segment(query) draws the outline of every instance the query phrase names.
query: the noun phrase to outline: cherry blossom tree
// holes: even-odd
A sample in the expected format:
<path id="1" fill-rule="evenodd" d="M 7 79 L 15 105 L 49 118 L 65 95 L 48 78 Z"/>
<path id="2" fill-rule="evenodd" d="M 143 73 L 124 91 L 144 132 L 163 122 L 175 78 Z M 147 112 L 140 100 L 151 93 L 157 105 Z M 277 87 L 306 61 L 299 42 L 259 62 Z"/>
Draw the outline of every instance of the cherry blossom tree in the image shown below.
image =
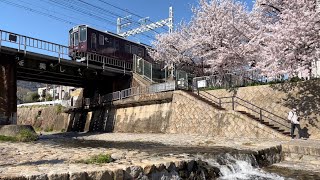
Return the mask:
<path id="1" fill-rule="evenodd" d="M 190 23 L 182 25 L 178 30 L 171 34 L 161 34 L 156 37 L 157 41 L 154 42 L 155 51 L 151 52 L 153 58 L 159 60 L 164 61 L 170 64 L 175 63 L 189 63 L 194 64 L 205 63 L 211 66 L 210 72 L 223 73 L 227 71 L 231 72 L 235 72 L 252 69 L 260 70 L 263 74 L 274 76 L 285 73 L 294 74 L 310 68 L 310 63 L 319 57 L 319 38 L 319 12 L 316 11 L 316 0 L 257 0 L 252 11 L 248 11 L 245 5 L 235 0 L 200 0 L 198 7 L 193 9 L 194 15 Z"/>
<path id="2" fill-rule="evenodd" d="M 316 11 L 316 0 L 257 0 L 256 3 L 255 8 L 259 10 L 261 14 L 260 15 L 261 20 L 264 24 L 263 29 L 264 32 L 260 34 L 259 40 L 260 56 L 257 60 L 257 68 L 261 69 L 265 74 L 274 75 L 288 73 L 292 75 L 297 75 L 298 72 L 309 71 L 311 62 L 319 58 L 318 52 L 320 39 L 319 40 L 320 20 L 319 12 Z"/>

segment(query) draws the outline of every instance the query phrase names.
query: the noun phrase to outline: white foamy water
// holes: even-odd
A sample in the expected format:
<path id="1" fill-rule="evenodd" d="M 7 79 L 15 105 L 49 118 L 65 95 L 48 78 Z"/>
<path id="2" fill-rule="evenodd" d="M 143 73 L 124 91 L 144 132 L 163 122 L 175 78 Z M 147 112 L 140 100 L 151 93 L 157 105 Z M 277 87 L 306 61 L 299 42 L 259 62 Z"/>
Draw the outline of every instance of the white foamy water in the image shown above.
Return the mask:
<path id="1" fill-rule="evenodd" d="M 241 157 L 241 160 L 236 159 L 227 153 L 226 155 L 219 157 L 216 159 L 208 159 L 204 160 L 206 161 L 211 165 L 216 167 L 219 168 L 221 175 L 218 179 L 223 180 L 252 180 L 250 179 L 259 180 L 284 180 L 285 178 L 273 173 L 266 172 L 261 169 L 257 167 L 253 167 L 258 164 L 254 158 L 254 157 L 247 156 Z"/>

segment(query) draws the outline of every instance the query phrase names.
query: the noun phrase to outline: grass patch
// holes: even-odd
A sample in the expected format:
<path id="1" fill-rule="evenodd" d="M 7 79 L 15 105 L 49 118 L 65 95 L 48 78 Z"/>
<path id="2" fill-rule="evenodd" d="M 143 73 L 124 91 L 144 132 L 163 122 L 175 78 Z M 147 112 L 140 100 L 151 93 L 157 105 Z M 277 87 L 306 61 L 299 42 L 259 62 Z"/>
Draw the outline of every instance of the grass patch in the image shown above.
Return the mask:
<path id="1" fill-rule="evenodd" d="M 89 158 L 90 159 L 75 161 L 78 163 L 93 164 L 100 164 L 109 163 L 114 161 L 114 159 L 112 159 L 110 154 L 98 154 L 100 155 L 95 155 Z"/>
<path id="2" fill-rule="evenodd" d="M 0 142 L 3 141 L 12 142 L 16 142 L 17 140 L 17 138 L 16 137 L 6 136 L 0 135 Z"/>
<path id="3" fill-rule="evenodd" d="M 44 130 L 44 132 L 52 132 L 53 131 L 53 127 L 46 127 Z"/>
<path id="4" fill-rule="evenodd" d="M 38 138 L 38 136 L 33 132 L 29 130 L 25 129 L 26 130 L 22 130 L 17 136 L 6 136 L 0 135 L 0 141 L 13 142 L 29 142 L 36 141 Z"/>
<path id="5" fill-rule="evenodd" d="M 16 137 L 18 141 L 23 142 L 27 142 L 36 141 L 38 138 L 37 134 L 36 134 L 33 132 L 29 130 L 25 129 L 21 131 L 20 132 Z"/>

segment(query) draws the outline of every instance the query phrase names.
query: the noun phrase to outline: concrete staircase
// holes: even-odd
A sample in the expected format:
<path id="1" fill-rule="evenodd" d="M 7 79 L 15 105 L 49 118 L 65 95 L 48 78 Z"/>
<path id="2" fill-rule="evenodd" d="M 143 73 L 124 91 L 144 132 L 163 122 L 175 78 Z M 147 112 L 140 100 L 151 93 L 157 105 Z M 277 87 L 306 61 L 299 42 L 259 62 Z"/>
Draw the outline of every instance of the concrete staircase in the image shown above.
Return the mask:
<path id="1" fill-rule="evenodd" d="M 133 73 L 132 80 L 132 87 L 147 87 L 151 85 L 152 83 L 151 81 L 136 73 Z"/>
<path id="2" fill-rule="evenodd" d="M 271 122 L 267 120 L 259 120 L 261 119 L 245 111 L 236 111 L 252 119 L 253 120 L 254 120 L 271 128 L 286 136 L 290 136 L 290 129 L 287 128 L 287 127 L 280 125 L 276 125 L 276 124 Z"/>
<path id="3" fill-rule="evenodd" d="M 257 112 L 254 114 L 248 111 L 247 111 L 243 109 L 247 109 L 250 107 L 244 105 L 244 103 L 238 103 L 237 106 L 241 106 L 245 108 L 236 108 L 230 103 L 235 103 L 235 98 L 229 97 L 217 97 L 204 91 L 199 91 L 201 92 L 191 92 L 187 93 L 189 94 L 204 102 L 205 102 L 218 109 L 223 110 L 233 110 L 238 113 L 259 123 L 264 125 L 285 136 L 290 137 L 290 127 L 288 123 L 284 118 L 278 117 L 275 120 L 270 117 L 263 116 L 258 114 Z M 261 108 L 260 108 L 262 112 L 268 113 L 273 116 L 275 117 L 277 116 L 268 111 Z M 253 104 L 248 102 L 248 105 L 252 106 L 256 106 Z M 256 108 L 258 108 L 257 105 Z"/>

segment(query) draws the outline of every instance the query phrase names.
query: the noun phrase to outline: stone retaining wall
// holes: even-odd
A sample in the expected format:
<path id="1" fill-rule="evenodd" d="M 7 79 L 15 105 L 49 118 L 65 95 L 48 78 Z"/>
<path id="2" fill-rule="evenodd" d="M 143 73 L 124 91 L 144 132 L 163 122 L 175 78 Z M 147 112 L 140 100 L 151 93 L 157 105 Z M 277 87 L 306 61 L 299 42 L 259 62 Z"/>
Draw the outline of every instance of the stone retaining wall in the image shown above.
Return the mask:
<path id="1" fill-rule="evenodd" d="M 223 89 L 219 90 L 206 91 L 218 97 L 223 97 L 235 95 L 256 105 L 269 111 L 286 119 L 289 111 L 293 108 L 297 108 L 301 117 L 300 121 L 304 136 L 310 136 L 309 138 L 315 139 L 319 139 L 320 137 L 320 80 L 312 80 L 303 82 L 295 83 L 286 83 L 270 85 L 255 86 L 245 87 L 240 88 L 235 91 L 228 91 Z M 240 107 L 236 107 L 237 109 L 242 110 L 248 111 L 250 114 L 250 111 L 244 108 Z"/>
<path id="2" fill-rule="evenodd" d="M 286 138 L 284 136 L 266 126 L 233 111 L 218 110 L 210 105 L 195 98 L 182 91 L 175 91 L 173 98 L 172 107 L 173 111 L 172 116 L 170 119 L 168 128 L 166 132 L 171 133 L 194 134 L 217 136 L 232 138 L 236 137 L 263 138 Z"/>
<path id="3" fill-rule="evenodd" d="M 153 104 L 146 104 L 138 105 L 134 103 L 132 99 L 126 100 L 130 106 L 124 107 L 125 103 L 123 101 L 120 107 L 115 109 L 114 115 L 115 119 L 115 126 L 114 131 L 119 132 L 162 133 L 193 134 L 216 136 L 232 138 L 236 137 L 263 138 L 286 138 L 286 137 L 264 125 L 263 125 L 236 112 L 232 111 L 219 110 L 212 106 L 183 91 L 174 91 L 172 102 L 166 101 L 162 102 L 166 96 L 162 94 L 147 95 L 150 97 L 145 97 L 141 96 L 140 99 L 146 100 L 149 98 L 158 100 L 158 102 Z"/>

